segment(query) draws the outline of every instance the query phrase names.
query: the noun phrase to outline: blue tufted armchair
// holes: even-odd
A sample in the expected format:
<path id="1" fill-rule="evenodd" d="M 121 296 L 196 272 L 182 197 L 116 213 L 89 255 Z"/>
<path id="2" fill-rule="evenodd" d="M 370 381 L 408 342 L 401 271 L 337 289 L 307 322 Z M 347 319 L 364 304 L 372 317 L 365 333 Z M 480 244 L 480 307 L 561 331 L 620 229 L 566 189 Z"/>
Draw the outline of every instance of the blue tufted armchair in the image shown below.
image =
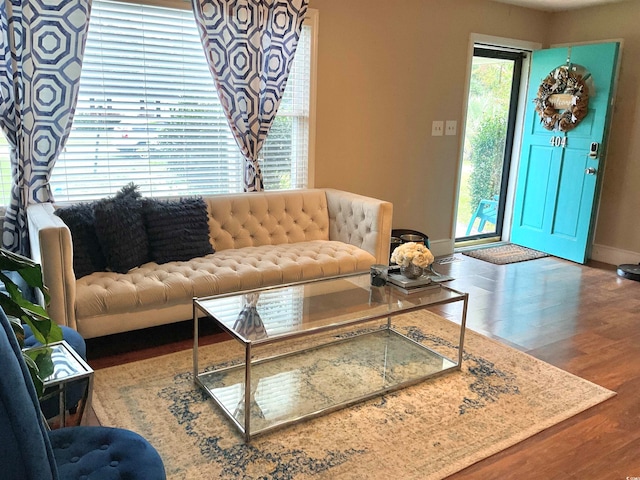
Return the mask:
<path id="1" fill-rule="evenodd" d="M 42 420 L 36 392 L 21 354 L 19 346 L 5 313 L 0 309 L 0 397 L 0 472 L 3 480 L 116 480 L 129 479 L 162 480 L 166 478 L 163 463 L 157 451 L 141 436 L 131 431 L 107 427 L 69 427 L 49 432 Z"/>

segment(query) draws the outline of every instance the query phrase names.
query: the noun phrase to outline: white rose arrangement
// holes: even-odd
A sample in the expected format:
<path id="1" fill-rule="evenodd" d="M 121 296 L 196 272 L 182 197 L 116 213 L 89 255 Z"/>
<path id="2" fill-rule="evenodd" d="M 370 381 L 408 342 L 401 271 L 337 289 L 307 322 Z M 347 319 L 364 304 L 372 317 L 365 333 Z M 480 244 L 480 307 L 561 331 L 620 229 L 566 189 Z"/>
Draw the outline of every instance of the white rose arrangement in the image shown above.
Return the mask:
<path id="1" fill-rule="evenodd" d="M 434 262 L 434 257 L 430 250 L 423 244 L 412 242 L 407 242 L 395 248 L 393 252 L 392 251 L 391 261 L 401 266 L 407 267 L 411 263 L 425 269 Z"/>

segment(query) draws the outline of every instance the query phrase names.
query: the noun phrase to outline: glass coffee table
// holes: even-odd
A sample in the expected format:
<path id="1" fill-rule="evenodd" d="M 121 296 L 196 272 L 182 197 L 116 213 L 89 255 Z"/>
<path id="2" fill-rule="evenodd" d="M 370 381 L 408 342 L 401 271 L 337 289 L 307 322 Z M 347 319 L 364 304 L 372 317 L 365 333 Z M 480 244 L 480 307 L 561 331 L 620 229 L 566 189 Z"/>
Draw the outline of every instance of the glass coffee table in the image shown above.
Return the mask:
<path id="1" fill-rule="evenodd" d="M 247 443 L 254 436 L 309 418 L 321 415 L 425 380 L 461 367 L 465 330 L 468 295 L 439 283 L 415 293 L 405 294 L 391 286 L 372 287 L 367 273 L 193 299 L 194 335 L 193 362 L 194 380 L 208 394 L 243 435 Z M 450 358 L 413 340 L 394 327 L 392 319 L 398 315 L 454 302 L 462 302 L 456 358 Z M 199 365 L 199 322 L 213 322 L 237 341 L 237 358 L 222 365 Z M 229 341 L 210 348 L 229 348 Z"/>

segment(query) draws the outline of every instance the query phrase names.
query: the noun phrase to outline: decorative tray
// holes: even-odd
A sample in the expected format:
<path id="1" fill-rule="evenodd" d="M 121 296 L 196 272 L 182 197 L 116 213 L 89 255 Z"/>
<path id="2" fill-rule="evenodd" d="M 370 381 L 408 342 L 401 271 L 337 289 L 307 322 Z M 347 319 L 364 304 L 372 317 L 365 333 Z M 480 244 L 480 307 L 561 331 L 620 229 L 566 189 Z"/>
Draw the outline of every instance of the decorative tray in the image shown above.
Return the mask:
<path id="1" fill-rule="evenodd" d="M 424 275 L 416 279 L 410 279 L 406 277 L 399 273 L 388 273 L 388 282 L 394 285 L 404 288 L 408 289 L 422 287 L 432 283 L 432 279 L 428 276 Z"/>

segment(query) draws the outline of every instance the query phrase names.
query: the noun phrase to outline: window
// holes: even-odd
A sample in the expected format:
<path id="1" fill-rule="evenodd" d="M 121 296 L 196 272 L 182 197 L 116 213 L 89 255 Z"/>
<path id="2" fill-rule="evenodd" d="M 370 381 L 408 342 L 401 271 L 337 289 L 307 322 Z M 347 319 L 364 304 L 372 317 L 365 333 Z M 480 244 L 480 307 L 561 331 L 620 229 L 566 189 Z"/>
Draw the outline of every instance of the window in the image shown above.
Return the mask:
<path id="1" fill-rule="evenodd" d="M 243 160 L 223 113 L 202 48 L 192 11 L 103 0 L 94 0 L 73 127 L 66 145 L 53 170 L 51 184 L 56 201 L 91 199 L 113 194 L 130 180 L 139 185 L 142 194 L 154 196 L 194 195 L 242 191 Z M 304 188 L 308 182 L 312 26 L 304 25 L 294 63 L 278 113 L 262 151 L 260 161 L 266 189 Z"/>

